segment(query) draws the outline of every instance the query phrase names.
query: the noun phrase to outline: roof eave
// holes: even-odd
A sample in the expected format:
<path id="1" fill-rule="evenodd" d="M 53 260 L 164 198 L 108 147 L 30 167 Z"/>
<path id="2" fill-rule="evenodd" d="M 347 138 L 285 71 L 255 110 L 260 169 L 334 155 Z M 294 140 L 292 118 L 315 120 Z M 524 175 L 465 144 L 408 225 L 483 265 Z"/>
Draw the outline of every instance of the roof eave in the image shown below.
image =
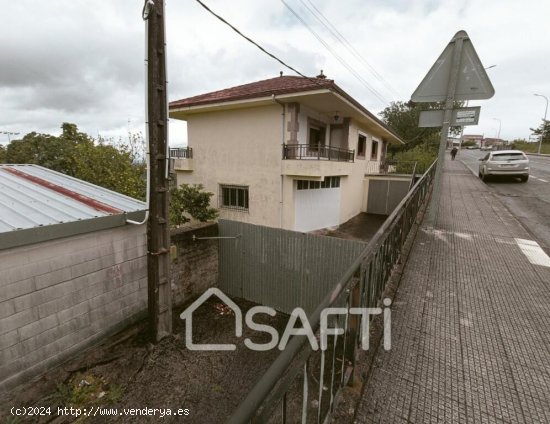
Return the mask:
<path id="1" fill-rule="evenodd" d="M 192 105 L 186 106 L 170 106 L 169 110 L 169 114 L 171 118 L 186 120 L 191 115 L 200 113 L 250 107 L 271 104 L 275 98 L 280 102 L 291 102 L 296 98 L 330 93 L 365 117 L 377 127 L 381 133 L 385 134 L 390 143 L 405 144 L 405 142 L 390 128 L 355 100 L 351 101 L 352 98 L 335 84 L 332 87 L 313 90 L 306 90 L 289 93 L 284 93 L 280 94 L 274 93 L 272 95 L 252 98 Z"/>
<path id="2" fill-rule="evenodd" d="M 169 105 L 169 116 L 178 119 L 184 119 L 189 115 L 206 112 L 221 110 L 252 107 L 259 105 L 265 105 L 273 103 L 274 98 L 282 102 L 290 102 L 293 98 L 300 97 L 307 95 L 313 95 L 329 93 L 332 91 L 324 88 L 323 89 L 311 90 L 307 90 L 298 92 L 278 94 L 274 92 L 272 95 L 252 98 L 197 104 L 187 106 Z"/>
<path id="3" fill-rule="evenodd" d="M 396 143 L 404 145 L 406 142 L 388 126 L 379 119 L 373 114 L 364 107 L 341 89 L 335 84 L 335 88 L 332 92 L 334 95 L 340 98 L 340 100 L 346 103 L 350 106 L 355 109 L 360 113 L 365 116 L 372 122 L 384 133 L 389 137 L 389 143 Z M 349 100 L 352 99 L 353 101 Z"/>

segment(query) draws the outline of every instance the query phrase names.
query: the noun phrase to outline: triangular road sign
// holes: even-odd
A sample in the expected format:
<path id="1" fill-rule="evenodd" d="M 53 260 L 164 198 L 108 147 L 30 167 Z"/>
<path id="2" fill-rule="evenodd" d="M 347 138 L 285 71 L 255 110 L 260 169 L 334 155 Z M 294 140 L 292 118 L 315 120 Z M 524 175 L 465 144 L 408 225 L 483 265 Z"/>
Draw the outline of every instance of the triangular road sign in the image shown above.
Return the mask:
<path id="1" fill-rule="evenodd" d="M 460 62 L 457 83 L 454 95 L 454 100 L 473 100 L 486 99 L 490 98 L 494 95 L 495 91 L 466 31 L 459 31 L 447 46 L 413 94 L 411 100 L 418 103 L 427 102 L 438 102 L 445 101 L 447 97 L 454 53 L 455 43 L 458 38 L 463 38 L 462 54 L 460 58 Z"/>

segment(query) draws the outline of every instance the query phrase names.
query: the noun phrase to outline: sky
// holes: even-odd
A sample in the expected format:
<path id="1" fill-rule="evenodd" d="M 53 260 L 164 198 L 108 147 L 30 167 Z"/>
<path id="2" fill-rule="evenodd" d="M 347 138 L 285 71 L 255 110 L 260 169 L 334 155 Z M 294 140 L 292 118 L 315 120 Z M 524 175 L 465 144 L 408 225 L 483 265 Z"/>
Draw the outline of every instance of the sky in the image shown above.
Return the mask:
<path id="1" fill-rule="evenodd" d="M 467 32 L 494 86 L 496 93 L 491 99 L 469 103 L 481 106 L 480 125 L 465 127 L 465 134 L 482 134 L 507 139 L 530 138 L 530 129 L 542 123 L 546 102 L 535 93 L 550 97 L 550 1 L 546 0 L 337 0 L 203 0 L 208 6 L 266 49 L 303 74 L 314 76 L 321 71 L 376 115 L 392 101 L 408 101 L 411 95 L 455 33 L 461 29 Z M 0 143 L 6 144 L 9 138 L 19 138 L 30 131 L 59 135 L 62 122 L 71 122 L 93 137 L 124 138 L 130 132 L 144 132 L 145 100 L 145 75 L 144 71 L 145 25 L 141 15 L 143 0 L 0 0 L 3 18 L 0 33 Z M 166 0 L 166 30 L 168 58 L 168 95 L 170 101 L 250 82 L 293 73 L 246 41 L 192 0 Z M 174 146 L 187 144 L 185 122 L 170 119 L 170 144 Z M 317 37 L 294 15 L 287 5 L 316 33 Z M 339 41 L 335 34 L 343 36 L 344 42 Z M 9 136 L 1 132 L 20 133 Z"/>

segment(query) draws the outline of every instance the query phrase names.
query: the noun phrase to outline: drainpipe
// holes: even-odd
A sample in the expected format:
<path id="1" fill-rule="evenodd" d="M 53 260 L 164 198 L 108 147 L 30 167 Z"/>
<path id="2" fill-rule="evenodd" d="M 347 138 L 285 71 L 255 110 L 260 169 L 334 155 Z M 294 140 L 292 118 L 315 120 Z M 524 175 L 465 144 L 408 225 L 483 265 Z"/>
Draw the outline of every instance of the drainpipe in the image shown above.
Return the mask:
<path id="1" fill-rule="evenodd" d="M 145 59 L 144 61 L 145 69 L 145 125 L 146 163 L 146 206 L 145 215 L 142 221 L 126 220 L 126 224 L 139 225 L 143 225 L 148 221 L 149 215 L 150 180 L 150 162 L 149 139 L 148 123 L 149 119 L 148 112 L 148 87 L 147 83 L 148 79 L 148 63 L 149 59 L 148 54 L 148 22 L 144 16 L 145 22 Z M 144 13 L 145 10 L 149 11 L 153 3 L 152 1 L 146 3 L 144 7 Z M 168 149 L 168 142 L 167 147 Z"/>
<path id="2" fill-rule="evenodd" d="M 276 98 L 275 94 L 272 94 L 272 100 L 278 104 L 282 107 L 282 111 L 281 140 L 282 141 L 281 146 L 280 152 L 282 151 L 282 147 L 285 143 L 285 123 L 286 113 L 285 104 L 281 102 Z M 283 163 L 282 163 L 283 159 L 282 156 L 280 160 L 281 164 L 281 172 L 280 195 L 280 228 L 283 229 L 283 199 L 284 189 L 283 191 L 284 186 Z"/>

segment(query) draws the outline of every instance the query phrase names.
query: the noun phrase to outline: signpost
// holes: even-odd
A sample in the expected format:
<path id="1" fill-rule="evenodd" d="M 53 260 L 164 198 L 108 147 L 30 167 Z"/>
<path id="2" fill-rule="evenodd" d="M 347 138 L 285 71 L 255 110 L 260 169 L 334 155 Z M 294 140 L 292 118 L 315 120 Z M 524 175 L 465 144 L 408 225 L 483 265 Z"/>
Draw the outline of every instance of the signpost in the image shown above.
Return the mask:
<path id="1" fill-rule="evenodd" d="M 480 108 L 479 106 L 477 107 L 472 107 L 453 109 L 450 124 L 452 126 L 460 126 L 477 125 L 479 120 Z M 438 127 L 442 126 L 444 115 L 444 109 L 436 109 L 432 110 L 420 111 L 419 122 L 419 127 Z"/>
<path id="2" fill-rule="evenodd" d="M 415 103 L 430 102 L 445 102 L 444 109 L 426 111 L 418 126 L 442 126 L 438 158 L 434 185 L 428 218 L 429 225 L 434 226 L 437 218 L 441 186 L 441 177 L 449 129 L 451 125 L 476 125 L 479 118 L 479 108 L 469 108 L 453 109 L 454 101 L 488 99 L 494 95 L 495 91 L 479 58 L 468 35 L 465 31 L 459 31 L 454 36 L 410 98 Z"/>

